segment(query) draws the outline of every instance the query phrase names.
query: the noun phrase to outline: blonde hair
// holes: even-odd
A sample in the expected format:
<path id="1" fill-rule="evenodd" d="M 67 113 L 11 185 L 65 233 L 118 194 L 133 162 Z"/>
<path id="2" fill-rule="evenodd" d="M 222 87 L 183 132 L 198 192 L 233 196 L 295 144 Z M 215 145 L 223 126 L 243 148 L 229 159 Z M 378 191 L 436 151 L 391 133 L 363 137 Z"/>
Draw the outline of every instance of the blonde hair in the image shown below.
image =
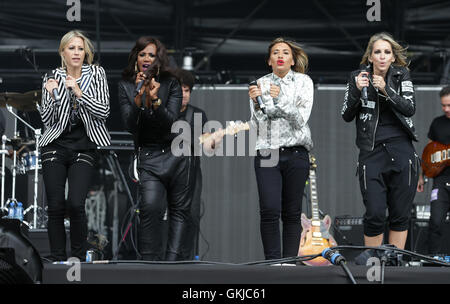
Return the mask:
<path id="1" fill-rule="evenodd" d="M 291 68 L 295 71 L 301 73 L 305 73 L 307 69 L 308 65 L 308 57 L 305 51 L 295 42 L 291 40 L 287 40 L 281 37 L 278 37 L 271 42 L 268 48 L 267 58 L 267 62 L 269 59 L 271 54 L 271 50 L 273 46 L 279 43 L 283 43 L 287 44 L 290 48 L 291 49 L 294 62 L 294 66 Z"/>
<path id="2" fill-rule="evenodd" d="M 84 43 L 84 47 L 85 53 L 84 63 L 91 64 L 92 64 L 94 55 L 94 47 L 92 43 L 84 34 L 84 33 L 78 30 L 72 30 L 64 35 L 61 40 L 60 45 L 58 51 L 61 58 L 61 67 L 65 69 L 66 65 L 62 53 L 64 49 L 69 43 L 73 38 L 77 37 L 82 39 Z"/>
<path id="3" fill-rule="evenodd" d="M 360 64 L 369 65 L 369 58 L 373 51 L 373 47 L 375 42 L 379 40 L 383 40 L 389 42 L 391 46 L 394 56 L 395 60 L 393 64 L 394 65 L 406 67 L 410 64 L 407 61 L 407 53 L 406 55 L 407 48 L 402 47 L 390 34 L 385 32 L 381 32 L 374 35 L 370 38 L 368 45 L 360 63 Z"/>

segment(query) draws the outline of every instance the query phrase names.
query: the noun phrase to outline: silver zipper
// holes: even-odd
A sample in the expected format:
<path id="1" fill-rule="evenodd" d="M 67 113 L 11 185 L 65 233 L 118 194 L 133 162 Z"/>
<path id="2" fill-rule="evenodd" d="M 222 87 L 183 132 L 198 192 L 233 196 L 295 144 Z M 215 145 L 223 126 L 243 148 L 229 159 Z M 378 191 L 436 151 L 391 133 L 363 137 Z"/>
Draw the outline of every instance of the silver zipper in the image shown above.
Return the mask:
<path id="1" fill-rule="evenodd" d="M 82 156 L 80 155 L 86 156 L 93 160 L 94 162 L 94 158 L 89 155 L 82 153 L 78 153 L 78 157 Z"/>
<path id="2" fill-rule="evenodd" d="M 410 158 L 409 160 L 409 179 L 408 186 L 412 185 L 411 184 L 411 174 L 412 174 L 411 172 L 412 162 Z"/>
<path id="3" fill-rule="evenodd" d="M 367 190 L 366 175 L 366 165 L 363 165 L 363 172 L 364 186 L 365 190 Z"/>
<path id="4" fill-rule="evenodd" d="M 53 154 L 57 153 L 56 152 L 56 150 L 54 151 L 48 151 L 42 154 L 41 156 L 43 156 L 50 153 Z"/>
<path id="5" fill-rule="evenodd" d="M 51 157 L 53 158 L 49 158 L 42 161 L 42 163 L 45 163 L 47 161 L 52 161 L 56 159 L 56 157 Z"/>
<path id="6" fill-rule="evenodd" d="M 82 161 L 87 163 L 91 165 L 92 167 L 93 165 L 93 164 L 87 160 L 81 158 L 77 158 L 76 161 Z"/>
<path id="7" fill-rule="evenodd" d="M 371 149 L 373 152 L 375 142 L 375 138 L 376 132 L 377 127 L 379 118 L 379 110 L 380 106 L 378 101 L 377 104 L 377 118 L 376 123 L 373 134 L 372 149 Z M 377 98 L 379 99 L 378 96 L 377 94 Z"/>

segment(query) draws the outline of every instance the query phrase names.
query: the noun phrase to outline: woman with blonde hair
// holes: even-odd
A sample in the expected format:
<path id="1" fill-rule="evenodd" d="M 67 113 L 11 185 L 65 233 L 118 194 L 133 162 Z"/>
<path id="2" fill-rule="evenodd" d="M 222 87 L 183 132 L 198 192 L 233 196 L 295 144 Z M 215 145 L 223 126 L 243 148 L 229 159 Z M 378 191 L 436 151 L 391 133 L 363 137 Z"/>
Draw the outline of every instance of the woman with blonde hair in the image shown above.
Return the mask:
<path id="1" fill-rule="evenodd" d="M 110 113 L 109 92 L 107 81 L 104 69 L 100 66 L 92 64 L 94 53 L 92 43 L 82 32 L 73 30 L 63 36 L 60 43 L 59 52 L 62 66 L 45 75 L 42 88 L 42 102 L 39 108 L 45 131 L 40 142 L 43 176 L 48 204 L 48 233 L 52 260 L 67 260 L 66 237 L 64 222 L 65 213 L 70 217 L 70 224 L 71 256 L 84 260 L 85 256 L 87 232 L 87 225 L 85 211 L 85 202 L 91 181 L 94 174 L 97 158 L 97 146 L 108 146 L 110 142 L 110 137 L 105 125 L 106 120 Z M 66 179 L 68 183 L 68 197 L 65 201 Z"/>
<path id="2" fill-rule="evenodd" d="M 356 120 L 356 144 L 360 150 L 358 164 L 358 170 L 360 187 L 366 211 L 364 215 L 364 240 L 366 246 L 381 246 L 383 241 L 386 219 L 386 209 L 388 209 L 389 236 L 387 242 L 403 250 L 406 241 L 411 209 L 417 183 L 419 161 L 411 141 L 418 141 L 411 118 L 415 112 L 414 88 L 407 66 L 406 50 L 387 33 L 378 33 L 371 37 L 361 63 L 360 69 L 352 72 L 348 82 L 341 114 L 346 122 Z M 360 263 L 364 263 L 371 253 L 367 252 L 361 256 Z"/>
<path id="3" fill-rule="evenodd" d="M 260 209 L 260 228 L 265 258 L 269 260 L 297 256 L 299 247 L 301 230 L 300 220 L 304 187 L 309 174 L 309 152 L 313 146 L 310 129 L 307 123 L 312 109 L 314 88 L 312 79 L 306 73 L 308 58 L 303 49 L 294 42 L 278 37 L 269 44 L 266 62 L 273 72 L 257 79 L 257 85 L 251 85 L 249 89 L 251 116 L 252 123 L 258 127 L 258 135 L 256 143 L 255 172 L 258 186 Z M 269 166 L 266 162 L 269 158 L 264 151 L 272 151 L 271 156 L 278 157 L 278 161 Z M 280 233 L 280 216 L 282 223 L 282 237 Z M 256 101 L 261 98 L 261 105 Z"/>

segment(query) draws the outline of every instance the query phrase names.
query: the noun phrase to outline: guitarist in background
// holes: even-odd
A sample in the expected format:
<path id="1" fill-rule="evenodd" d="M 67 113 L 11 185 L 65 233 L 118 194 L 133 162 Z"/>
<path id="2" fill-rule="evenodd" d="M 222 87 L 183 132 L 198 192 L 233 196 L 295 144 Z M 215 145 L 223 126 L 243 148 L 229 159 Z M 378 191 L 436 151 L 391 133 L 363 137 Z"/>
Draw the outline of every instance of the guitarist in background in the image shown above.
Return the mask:
<path id="1" fill-rule="evenodd" d="M 258 135 L 256 143 L 255 170 L 259 194 L 260 210 L 260 228 L 264 251 L 266 260 L 284 257 L 293 257 L 298 255 L 301 231 L 300 221 L 304 188 L 309 174 L 309 153 L 313 145 L 308 121 L 313 104 L 314 85 L 312 80 L 306 73 L 308 58 L 303 49 L 295 43 L 281 38 L 277 38 L 269 44 L 266 62 L 273 72 L 257 80 L 257 85 L 250 85 L 249 90 L 252 123 L 258 126 Z M 265 166 L 263 161 L 270 157 L 264 156 L 263 150 L 277 151 L 279 156 L 278 163 L 272 167 Z M 280 234 L 280 215 L 283 227 L 282 238 Z M 262 135 L 264 131 L 268 129 L 267 136 Z M 257 102 L 261 98 L 261 105 Z"/>
<path id="2" fill-rule="evenodd" d="M 202 181 L 202 176 L 200 164 L 200 156 L 195 156 L 195 149 L 200 146 L 198 140 L 194 135 L 195 124 L 194 115 L 201 115 L 201 128 L 203 128 L 207 121 L 206 113 L 201 109 L 190 104 L 191 93 L 194 85 L 194 77 L 191 72 L 181 69 L 177 69 L 176 75 L 181 85 L 183 96 L 179 119 L 187 121 L 191 128 L 190 145 L 191 157 L 193 164 L 192 168 L 193 172 L 190 180 L 189 189 L 192 198 L 190 219 L 188 223 L 188 238 L 186 244 L 187 248 L 184 260 L 193 259 L 198 253 L 198 237 L 200 225 L 200 211 L 201 203 Z M 223 137 L 218 134 L 207 139 L 204 143 L 204 148 L 212 152 L 221 141 Z"/>
<path id="3" fill-rule="evenodd" d="M 447 212 L 450 211 L 450 167 L 446 167 L 440 174 L 433 179 L 433 186 L 431 194 L 431 209 L 429 229 L 429 254 L 435 254 L 440 253 L 442 238 L 442 228 Z M 450 86 L 445 86 L 440 92 L 440 96 L 442 108 L 444 115 L 435 118 L 431 123 L 428 135 L 430 142 L 435 141 L 446 145 L 450 144 Z M 417 188 L 417 192 L 423 192 L 424 188 L 424 181 L 423 174 L 421 171 Z"/>

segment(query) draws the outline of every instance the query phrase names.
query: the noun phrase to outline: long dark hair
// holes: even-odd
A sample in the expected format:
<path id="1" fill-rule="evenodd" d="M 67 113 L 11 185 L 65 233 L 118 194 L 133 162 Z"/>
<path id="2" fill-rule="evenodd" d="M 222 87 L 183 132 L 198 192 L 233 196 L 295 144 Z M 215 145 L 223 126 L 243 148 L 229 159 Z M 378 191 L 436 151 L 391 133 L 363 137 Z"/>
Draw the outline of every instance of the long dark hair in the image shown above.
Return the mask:
<path id="1" fill-rule="evenodd" d="M 171 69 L 169 65 L 169 60 L 165 46 L 157 39 L 149 36 L 144 36 L 139 38 L 136 42 L 129 55 L 128 59 L 128 63 L 127 67 L 123 70 L 122 74 L 122 78 L 127 81 L 134 81 L 136 78 L 135 65 L 137 61 L 137 57 L 140 51 L 141 51 L 150 44 L 154 44 L 156 47 L 156 56 L 155 60 L 149 69 L 149 70 L 153 70 L 153 68 L 156 68 L 158 72 L 158 75 L 162 77 L 167 76 L 174 76 L 174 73 Z"/>

